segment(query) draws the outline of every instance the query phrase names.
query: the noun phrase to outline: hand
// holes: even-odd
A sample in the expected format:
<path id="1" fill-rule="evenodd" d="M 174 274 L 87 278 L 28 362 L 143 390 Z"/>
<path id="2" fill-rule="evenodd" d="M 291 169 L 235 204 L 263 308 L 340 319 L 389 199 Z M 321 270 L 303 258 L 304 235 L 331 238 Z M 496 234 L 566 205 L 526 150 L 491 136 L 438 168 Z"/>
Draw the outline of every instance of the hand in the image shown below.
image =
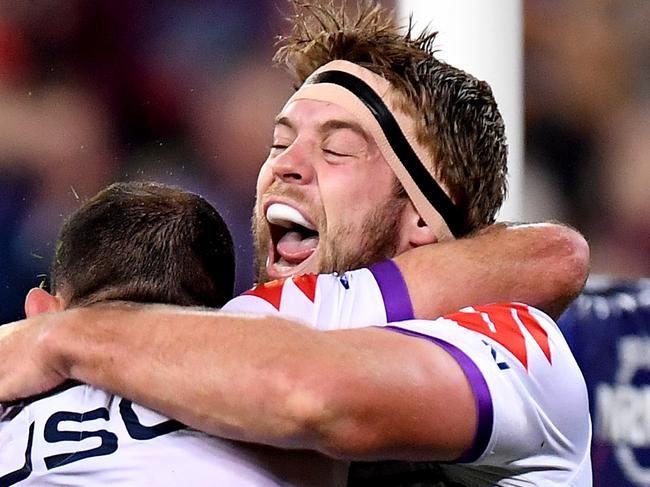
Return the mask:
<path id="1" fill-rule="evenodd" d="M 64 382 L 65 378 L 48 363 L 46 341 L 48 326 L 48 320 L 54 319 L 54 314 L 47 313 L 32 318 L 0 326 L 0 402 L 12 401 L 43 393 L 50 390 Z"/>

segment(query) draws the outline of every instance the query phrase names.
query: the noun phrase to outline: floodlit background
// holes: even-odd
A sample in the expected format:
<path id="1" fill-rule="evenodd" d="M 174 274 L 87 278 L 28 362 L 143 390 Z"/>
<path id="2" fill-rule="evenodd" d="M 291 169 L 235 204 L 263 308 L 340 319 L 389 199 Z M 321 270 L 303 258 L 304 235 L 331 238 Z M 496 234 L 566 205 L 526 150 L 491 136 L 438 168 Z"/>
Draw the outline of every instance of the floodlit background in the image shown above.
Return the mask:
<path id="1" fill-rule="evenodd" d="M 102 187 L 116 180 L 149 179 L 178 185 L 201 193 L 223 213 L 233 232 L 238 252 L 238 291 L 252 284 L 252 253 L 249 228 L 256 174 L 270 143 L 271 121 L 291 90 L 283 72 L 270 66 L 275 34 L 283 30 L 283 0 L 209 0 L 140 2 L 123 0 L 47 0 L 24 2 L 0 0 L 0 306 L 0 323 L 22 318 L 22 304 L 27 290 L 45 280 L 61 220 Z M 522 186 L 524 220 L 557 219 L 574 225 L 590 238 L 594 272 L 630 277 L 650 276 L 650 2 L 643 0 L 525 0 L 524 7 L 525 178 Z"/>

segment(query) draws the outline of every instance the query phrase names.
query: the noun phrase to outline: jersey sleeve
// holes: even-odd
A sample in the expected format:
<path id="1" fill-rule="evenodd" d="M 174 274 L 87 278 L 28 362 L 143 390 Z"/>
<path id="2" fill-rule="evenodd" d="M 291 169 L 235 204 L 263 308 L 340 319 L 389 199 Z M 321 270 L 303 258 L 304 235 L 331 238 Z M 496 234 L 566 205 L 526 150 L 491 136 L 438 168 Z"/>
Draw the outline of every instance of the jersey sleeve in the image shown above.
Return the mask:
<path id="1" fill-rule="evenodd" d="M 413 309 L 404 280 L 396 264 L 389 260 L 366 268 L 339 274 L 316 275 L 311 274 L 273 281 L 258 286 L 229 301 L 222 309 L 233 312 L 251 312 L 269 314 L 277 314 L 298 320 L 316 329 L 327 330 L 386 324 L 391 321 L 399 321 L 413 318 Z"/>
<path id="2" fill-rule="evenodd" d="M 541 469 L 558 472 L 557 476 L 568 475 L 589 460 L 589 449 L 591 428 L 585 382 L 567 344 L 555 323 L 541 311 L 521 304 L 509 303 L 468 308 L 433 321 L 415 320 L 388 325 L 392 330 L 432 341 L 454 357 L 463 370 L 473 390 L 478 414 L 477 432 L 472 446 L 456 463 L 512 469 Z M 549 481 L 538 485 L 570 485 L 570 483 L 553 482 Z"/>

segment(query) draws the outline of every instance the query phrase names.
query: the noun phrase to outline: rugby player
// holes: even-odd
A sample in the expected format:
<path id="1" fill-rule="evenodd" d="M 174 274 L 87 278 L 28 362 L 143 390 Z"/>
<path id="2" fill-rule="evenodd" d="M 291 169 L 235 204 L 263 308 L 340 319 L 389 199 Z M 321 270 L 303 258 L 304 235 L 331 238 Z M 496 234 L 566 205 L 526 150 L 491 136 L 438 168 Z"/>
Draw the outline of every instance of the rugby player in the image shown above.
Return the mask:
<path id="1" fill-rule="evenodd" d="M 379 7 L 365 9 L 355 23 L 329 8 L 298 2 L 295 31 L 278 55 L 303 83 L 276 119 L 273 146 L 259 176 L 256 224 L 260 275 L 278 279 L 305 272 L 336 271 L 340 276 L 295 278 L 263 285 L 237 301 L 256 299 L 268 314 L 264 317 L 211 313 L 188 315 L 171 310 L 77 309 L 17 324 L 0 343 L 0 349 L 10 364 L 27 352 L 35 358 L 28 368 L 0 364 L 0 398 L 7 399 L 43 391 L 70 377 L 115 391 L 210 434 L 285 448 L 305 448 L 346 460 L 398 459 L 444 461 L 445 476 L 468 485 L 589 485 L 589 415 L 583 379 L 556 325 L 541 310 L 518 304 L 475 306 L 497 300 L 520 300 L 557 314 L 581 288 L 587 271 L 588 249 L 576 232 L 557 225 L 491 229 L 471 238 L 461 238 L 491 224 L 502 199 L 505 181 L 505 146 L 502 121 L 487 84 L 435 59 L 432 52 L 433 35 L 412 37 L 393 26 Z M 350 319 L 358 308 L 338 305 L 349 313 L 329 313 L 323 278 L 342 304 L 350 294 L 366 294 L 373 321 L 365 323 Z M 288 291 L 304 296 L 297 313 L 316 330 L 269 313 L 282 308 Z M 330 328 L 385 324 L 389 319 L 430 318 L 470 305 L 476 305 L 435 321 L 406 321 L 390 326 L 337 330 Z M 376 263 L 396 255 L 356 279 L 348 278 L 348 268 Z M 81 328 L 90 321 L 103 329 L 92 335 Z"/>
<path id="2" fill-rule="evenodd" d="M 347 472 L 344 466 L 310 452 L 289 452 L 281 457 L 267 448 L 225 440 L 200 433 L 126 399 L 75 381 L 68 381 L 49 393 L 5 405 L 0 420 L 0 486 L 21 485 L 141 485 L 174 486 L 187 482 L 192 485 L 267 486 L 293 485 L 318 486 L 345 485 Z M 40 287 L 30 290 L 24 308 L 28 317 L 83 306 L 125 306 L 136 309 L 146 303 L 161 303 L 198 309 L 219 307 L 232 297 L 234 278 L 234 257 L 232 240 L 226 225 L 216 210 L 200 196 L 156 183 L 133 182 L 114 184 L 98 193 L 69 217 L 60 232 L 51 273 L 52 295 Z"/>

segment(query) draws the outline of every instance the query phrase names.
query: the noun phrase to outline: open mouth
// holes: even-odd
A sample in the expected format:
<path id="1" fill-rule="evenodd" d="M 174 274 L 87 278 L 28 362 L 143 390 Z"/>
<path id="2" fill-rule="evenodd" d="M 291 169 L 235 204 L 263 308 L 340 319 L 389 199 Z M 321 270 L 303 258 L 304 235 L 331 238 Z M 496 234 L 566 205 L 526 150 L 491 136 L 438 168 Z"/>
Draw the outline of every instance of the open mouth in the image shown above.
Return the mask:
<path id="1" fill-rule="evenodd" d="M 315 253 L 319 243 L 319 234 L 314 224 L 307 220 L 303 214 L 293 207 L 282 203 L 273 203 L 266 208 L 266 218 L 269 224 L 272 244 L 272 248 L 269 254 L 269 261 L 267 265 L 267 270 L 270 278 L 279 278 L 288 276 L 304 270 L 310 257 Z"/>

